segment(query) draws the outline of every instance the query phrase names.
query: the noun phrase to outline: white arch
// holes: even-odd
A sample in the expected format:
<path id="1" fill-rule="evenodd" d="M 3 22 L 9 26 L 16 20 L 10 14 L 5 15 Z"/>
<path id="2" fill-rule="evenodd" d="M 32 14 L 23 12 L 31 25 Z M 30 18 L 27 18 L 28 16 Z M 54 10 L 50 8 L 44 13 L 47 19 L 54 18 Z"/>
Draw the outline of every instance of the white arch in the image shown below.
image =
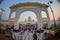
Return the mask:
<path id="1" fill-rule="evenodd" d="M 47 18 L 47 16 L 46 12 L 42 11 L 41 12 L 42 18 Z"/>
<path id="2" fill-rule="evenodd" d="M 22 20 L 20 21 L 25 21 L 23 20 L 28 19 L 28 16 L 31 16 L 32 21 L 34 19 L 36 21 L 37 21 L 36 14 L 32 11 L 25 11 L 21 13 L 19 21 Z"/>
<path id="3" fill-rule="evenodd" d="M 15 18 L 16 16 L 16 12 L 13 12 L 10 17 L 11 18 Z"/>

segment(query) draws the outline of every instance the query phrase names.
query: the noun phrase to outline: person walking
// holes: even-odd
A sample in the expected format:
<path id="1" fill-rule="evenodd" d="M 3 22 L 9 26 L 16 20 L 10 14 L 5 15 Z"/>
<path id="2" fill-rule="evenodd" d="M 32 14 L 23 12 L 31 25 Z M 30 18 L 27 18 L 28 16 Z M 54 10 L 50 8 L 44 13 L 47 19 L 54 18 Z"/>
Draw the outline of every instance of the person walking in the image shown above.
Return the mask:
<path id="1" fill-rule="evenodd" d="M 37 40 L 37 37 L 36 30 L 33 35 L 33 40 Z"/>

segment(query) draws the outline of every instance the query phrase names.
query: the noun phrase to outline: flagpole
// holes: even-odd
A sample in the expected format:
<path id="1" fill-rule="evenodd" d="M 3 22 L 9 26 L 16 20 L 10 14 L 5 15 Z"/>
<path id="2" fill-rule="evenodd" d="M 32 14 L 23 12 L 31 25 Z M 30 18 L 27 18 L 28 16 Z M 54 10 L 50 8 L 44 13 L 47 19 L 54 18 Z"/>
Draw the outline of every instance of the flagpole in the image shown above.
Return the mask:
<path id="1" fill-rule="evenodd" d="M 52 9 L 50 4 L 50 0 L 49 1 L 48 3 L 52 13 L 54 22 L 54 26 L 56 27 L 55 17 Z"/>

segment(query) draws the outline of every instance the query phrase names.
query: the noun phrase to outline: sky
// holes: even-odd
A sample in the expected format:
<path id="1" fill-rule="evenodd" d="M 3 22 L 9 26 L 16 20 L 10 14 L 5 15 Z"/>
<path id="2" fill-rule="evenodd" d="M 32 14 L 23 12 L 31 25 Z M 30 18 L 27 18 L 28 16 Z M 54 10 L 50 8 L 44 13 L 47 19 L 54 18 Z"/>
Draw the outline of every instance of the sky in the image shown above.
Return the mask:
<path id="1" fill-rule="evenodd" d="M 2 18 L 3 20 L 7 20 L 9 16 L 10 13 L 10 8 L 9 8 L 11 6 L 19 3 L 24 3 L 24 2 L 38 2 L 38 3 L 47 4 L 49 0 L 5 0 L 0 4 L 0 8 L 4 9 L 5 10 L 5 13 L 2 15 Z M 57 0 L 52 0 L 54 2 L 51 4 L 51 7 L 52 7 L 54 13 L 55 19 L 58 19 L 58 17 L 60 17 L 60 3 L 57 2 Z M 26 17 L 27 18 L 27 16 L 31 16 L 32 17 L 32 19 L 35 19 L 36 20 L 36 15 L 32 12 L 29 11 L 28 12 L 23 12 L 20 17 L 21 20 L 24 20 L 24 17 Z M 51 9 L 50 8 L 48 8 L 48 12 L 49 12 L 50 18 L 51 20 L 53 20 L 53 16 L 52 16 Z M 29 14 L 26 14 L 29 13 Z M 32 14 L 33 14 L 33 15 Z M 44 15 L 44 14 L 43 15 Z M 34 16 L 33 16 L 34 15 Z"/>

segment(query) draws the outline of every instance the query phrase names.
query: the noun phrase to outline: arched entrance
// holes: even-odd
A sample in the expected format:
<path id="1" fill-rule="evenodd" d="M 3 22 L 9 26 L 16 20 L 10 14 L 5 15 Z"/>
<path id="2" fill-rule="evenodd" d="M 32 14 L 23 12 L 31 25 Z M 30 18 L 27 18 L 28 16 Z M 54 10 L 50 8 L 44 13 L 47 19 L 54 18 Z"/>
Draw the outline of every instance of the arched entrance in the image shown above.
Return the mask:
<path id="1" fill-rule="evenodd" d="M 27 11 L 31 11 L 35 13 L 37 17 L 37 18 L 38 30 L 39 28 L 43 29 L 42 18 L 41 11 L 42 11 L 46 12 L 48 20 L 48 25 L 49 27 L 49 22 L 50 20 L 49 15 L 47 10 L 48 6 L 48 5 L 43 4 L 39 3 L 29 2 L 30 3 L 26 2 L 28 3 L 22 3 L 14 5 L 10 7 L 11 10 L 9 18 L 9 20 L 12 13 L 13 12 L 14 12 L 15 10 L 16 14 L 14 25 L 14 29 L 19 29 L 19 24 L 18 20 L 20 15 L 21 15 L 22 12 Z"/>
<path id="2" fill-rule="evenodd" d="M 37 21 L 36 14 L 34 12 L 30 11 L 25 11 L 21 13 L 19 20 L 19 27 L 24 28 L 31 28 L 29 29 L 33 28 L 36 28 L 37 27 L 36 24 L 37 26 Z"/>

